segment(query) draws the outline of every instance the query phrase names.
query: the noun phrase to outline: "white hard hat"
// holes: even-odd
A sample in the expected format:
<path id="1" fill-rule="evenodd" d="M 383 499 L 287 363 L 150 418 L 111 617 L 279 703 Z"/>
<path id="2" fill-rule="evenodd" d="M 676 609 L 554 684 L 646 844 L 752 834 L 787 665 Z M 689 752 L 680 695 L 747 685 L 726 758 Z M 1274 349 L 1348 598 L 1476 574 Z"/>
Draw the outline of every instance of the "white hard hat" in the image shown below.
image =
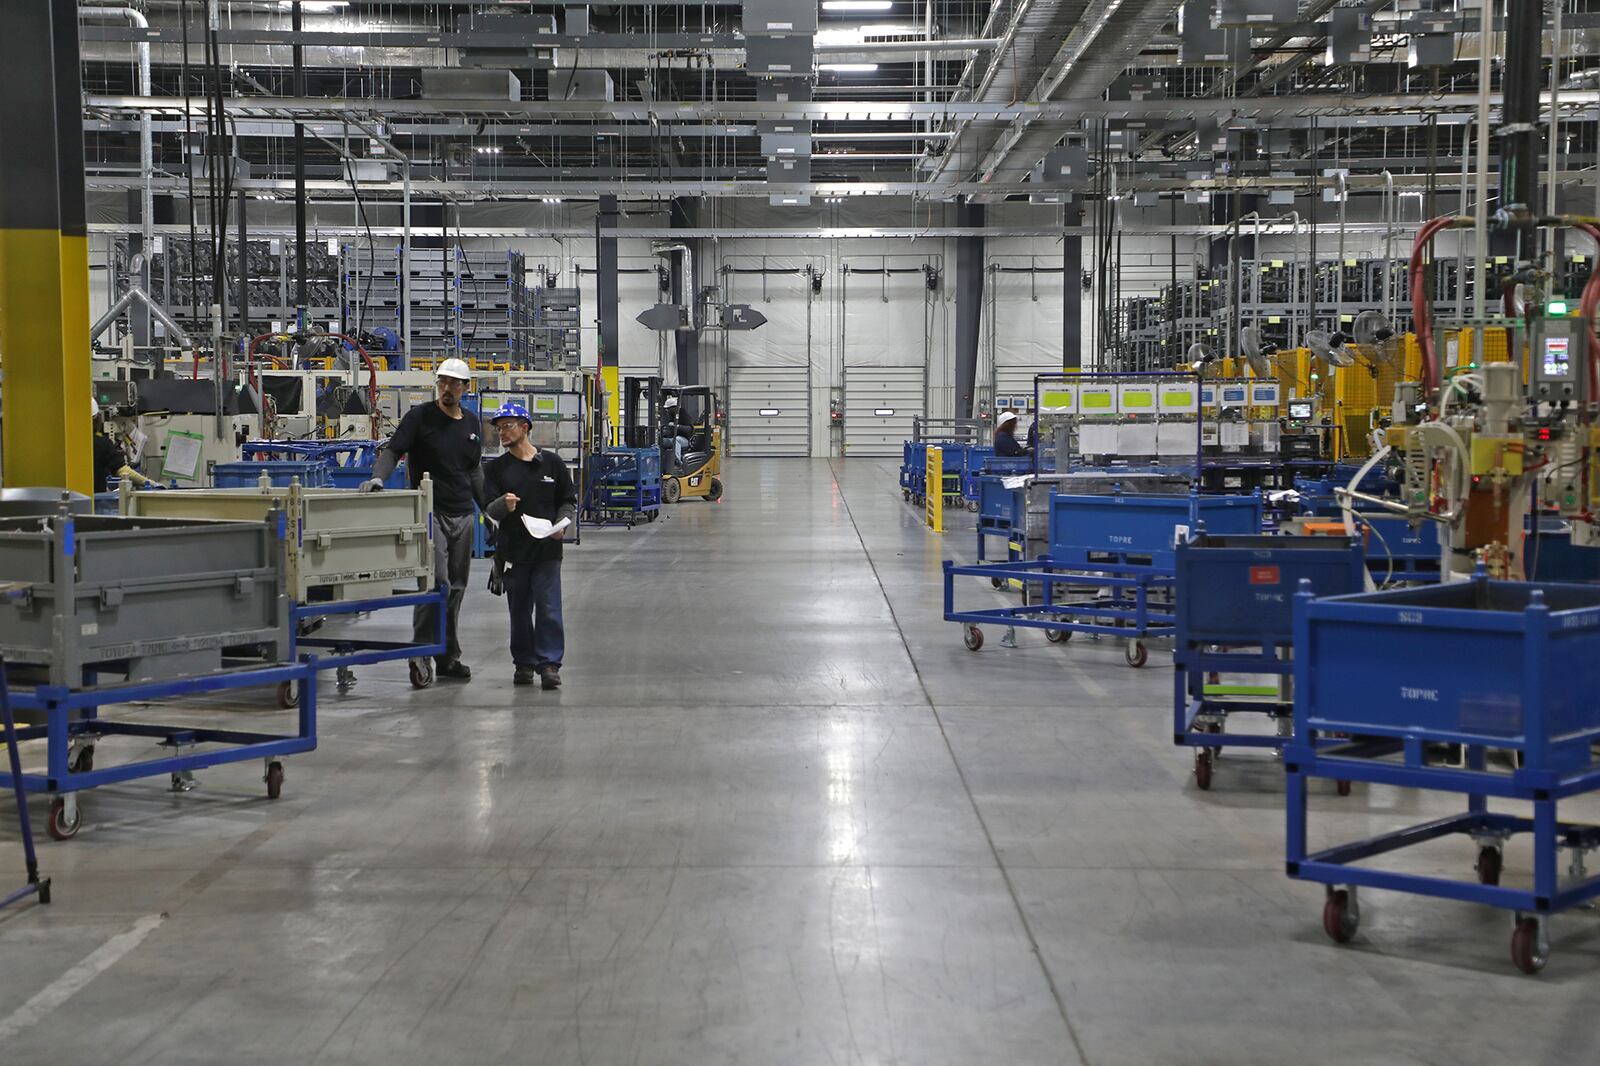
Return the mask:
<path id="1" fill-rule="evenodd" d="M 1014 422 L 1019 419 L 1016 413 L 1008 411 L 1001 414 L 997 421 L 997 427 L 1004 427 L 1008 422 Z"/>
<path id="2" fill-rule="evenodd" d="M 448 358 L 436 369 L 436 378 L 450 378 L 463 381 L 471 381 L 472 373 L 466 362 L 459 358 Z"/>
<path id="3" fill-rule="evenodd" d="M 664 402 L 663 407 L 672 407 L 678 405 L 678 399 L 674 396 L 668 396 Z"/>
<path id="4" fill-rule="evenodd" d="M 101 410 L 95 397 L 91 397 L 91 419 L 100 416 Z"/>

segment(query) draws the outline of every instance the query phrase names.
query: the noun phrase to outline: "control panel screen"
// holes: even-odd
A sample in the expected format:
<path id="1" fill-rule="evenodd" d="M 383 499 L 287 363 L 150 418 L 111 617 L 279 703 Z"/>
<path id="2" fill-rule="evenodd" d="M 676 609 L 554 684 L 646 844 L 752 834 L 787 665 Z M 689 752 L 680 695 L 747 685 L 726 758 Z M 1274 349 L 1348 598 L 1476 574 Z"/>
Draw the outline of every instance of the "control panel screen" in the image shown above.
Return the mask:
<path id="1" fill-rule="evenodd" d="M 1572 340 L 1567 336 L 1546 336 L 1544 341 L 1542 375 L 1546 379 L 1565 379 L 1571 376 L 1570 348 Z"/>
<path id="2" fill-rule="evenodd" d="M 1296 420 L 1308 420 L 1312 417 L 1313 411 L 1311 402 L 1291 402 L 1288 406 L 1288 413 L 1290 418 Z"/>

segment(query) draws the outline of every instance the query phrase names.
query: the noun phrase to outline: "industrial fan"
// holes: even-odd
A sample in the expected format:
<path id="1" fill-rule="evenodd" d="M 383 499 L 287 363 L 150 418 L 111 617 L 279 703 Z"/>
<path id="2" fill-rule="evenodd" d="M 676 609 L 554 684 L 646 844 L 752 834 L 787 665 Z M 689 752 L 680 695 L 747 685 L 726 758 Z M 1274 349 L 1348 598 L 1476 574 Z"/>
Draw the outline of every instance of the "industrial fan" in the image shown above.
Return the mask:
<path id="1" fill-rule="evenodd" d="M 1377 374 L 1382 366 L 1397 366 L 1403 355 L 1403 338 L 1394 329 L 1385 315 L 1380 311 L 1369 310 L 1358 313 L 1351 327 L 1352 343 L 1364 352 L 1370 352 L 1373 372 Z"/>
<path id="2" fill-rule="evenodd" d="M 1203 342 L 1196 341 L 1187 349 L 1185 358 L 1192 370 L 1198 373 L 1203 373 L 1216 358 L 1214 351 Z"/>
<path id="3" fill-rule="evenodd" d="M 1252 325 L 1244 327 L 1240 330 L 1239 344 L 1241 352 L 1248 366 L 1257 377 L 1270 377 L 1273 371 L 1270 357 L 1278 351 L 1277 344 L 1262 341 L 1258 327 Z"/>
<path id="4" fill-rule="evenodd" d="M 1359 353 L 1352 345 L 1352 338 L 1346 334 L 1318 329 L 1309 331 L 1305 335 L 1306 345 L 1316 357 L 1332 367 L 1348 367 L 1356 364 Z"/>

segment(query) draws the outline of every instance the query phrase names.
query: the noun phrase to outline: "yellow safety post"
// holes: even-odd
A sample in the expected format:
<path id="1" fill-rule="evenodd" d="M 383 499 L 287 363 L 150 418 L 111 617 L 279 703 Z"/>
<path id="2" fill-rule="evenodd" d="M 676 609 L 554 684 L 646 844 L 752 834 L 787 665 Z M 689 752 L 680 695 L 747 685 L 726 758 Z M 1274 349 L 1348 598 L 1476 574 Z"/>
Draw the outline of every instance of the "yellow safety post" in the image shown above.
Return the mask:
<path id="1" fill-rule="evenodd" d="M 942 507 L 944 491 L 942 461 L 942 448 L 929 445 L 926 450 L 925 519 L 926 526 L 933 532 L 942 533 Z"/>
<path id="2" fill-rule="evenodd" d="M 77 7 L 75 0 L 32 0 L 0 4 L 0 167 L 0 356 L 4 362 L 3 482 L 10 487 L 48 486 L 88 493 L 93 489 L 90 402 L 88 267 Z"/>

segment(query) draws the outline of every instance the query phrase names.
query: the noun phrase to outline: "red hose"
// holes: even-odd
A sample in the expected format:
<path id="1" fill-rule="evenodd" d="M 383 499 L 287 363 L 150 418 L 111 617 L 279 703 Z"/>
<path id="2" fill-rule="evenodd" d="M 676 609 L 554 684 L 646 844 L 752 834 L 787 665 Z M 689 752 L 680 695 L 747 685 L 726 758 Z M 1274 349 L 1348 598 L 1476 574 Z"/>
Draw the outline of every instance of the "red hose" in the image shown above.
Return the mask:
<path id="1" fill-rule="evenodd" d="M 1414 321 L 1423 362 L 1424 398 L 1429 399 L 1438 388 L 1442 377 L 1433 338 L 1431 314 L 1431 301 L 1427 292 L 1423 267 L 1424 256 L 1435 235 L 1442 229 L 1472 224 L 1473 220 L 1458 216 L 1441 216 L 1424 223 L 1415 237 L 1410 262 L 1410 287 L 1412 296 Z"/>
<path id="2" fill-rule="evenodd" d="M 1600 338 L 1596 337 L 1594 322 L 1595 311 L 1600 305 L 1600 270 L 1595 270 L 1591 275 L 1580 298 L 1580 313 L 1588 323 L 1588 336 L 1591 367 L 1591 403 L 1596 389 L 1600 387 Z M 1600 228 L 1589 224 L 1579 224 L 1575 227 L 1590 237 L 1600 250 Z"/>

